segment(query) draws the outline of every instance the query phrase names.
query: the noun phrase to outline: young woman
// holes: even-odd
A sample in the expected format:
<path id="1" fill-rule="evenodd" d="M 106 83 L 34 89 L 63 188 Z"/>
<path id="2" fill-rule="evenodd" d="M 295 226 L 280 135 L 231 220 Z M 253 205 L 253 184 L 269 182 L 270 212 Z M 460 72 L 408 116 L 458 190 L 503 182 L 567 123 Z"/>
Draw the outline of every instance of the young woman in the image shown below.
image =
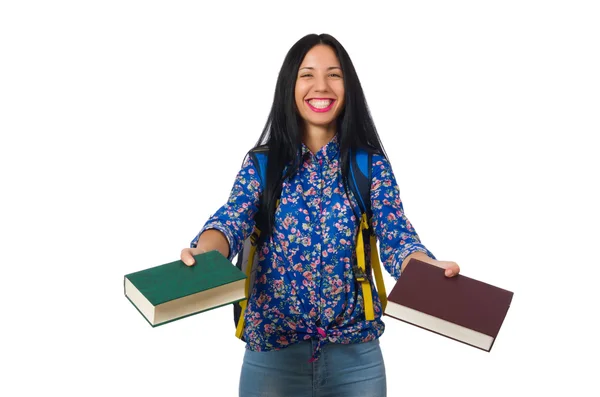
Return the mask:
<path id="1" fill-rule="evenodd" d="M 353 270 L 360 219 L 357 214 L 358 202 L 349 188 L 349 164 L 351 151 L 362 149 L 372 153 L 371 207 L 373 212 L 371 226 L 379 240 L 381 263 L 396 280 L 412 257 L 446 269 L 446 276 L 451 277 L 459 273 L 459 267 L 455 262 L 438 261 L 422 243 L 404 213 L 398 186 L 373 122 L 356 72 L 346 51 L 333 36 L 311 34 L 300 39 L 289 51 L 280 70 L 270 115 L 256 146 L 268 146 L 267 185 L 262 187 L 258 170 L 251 156 L 247 156 L 236 178 L 229 200 L 207 222 L 188 248 L 181 251 L 181 258 L 187 265 L 194 265 L 193 255 L 216 249 L 230 259 L 235 257 L 252 231 L 259 208 L 265 219 L 265 226 L 260 241 L 256 280 L 245 311 L 244 339 L 247 343 L 240 379 L 240 396 L 347 396 L 386 396 L 385 368 L 378 340 L 384 330 L 380 300 L 373 288 L 374 320 L 366 320 L 362 293 Z"/>

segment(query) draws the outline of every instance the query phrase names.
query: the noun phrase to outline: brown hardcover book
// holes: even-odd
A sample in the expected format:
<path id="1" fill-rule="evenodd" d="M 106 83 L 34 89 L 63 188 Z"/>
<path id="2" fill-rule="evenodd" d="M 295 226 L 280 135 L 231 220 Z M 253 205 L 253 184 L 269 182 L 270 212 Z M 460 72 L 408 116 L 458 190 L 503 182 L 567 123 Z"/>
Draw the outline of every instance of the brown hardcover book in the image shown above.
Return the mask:
<path id="1" fill-rule="evenodd" d="M 513 292 L 467 277 L 461 274 L 451 278 L 444 276 L 444 269 L 412 258 L 389 294 L 385 315 L 392 317 L 489 352 L 493 345 L 512 301 Z"/>

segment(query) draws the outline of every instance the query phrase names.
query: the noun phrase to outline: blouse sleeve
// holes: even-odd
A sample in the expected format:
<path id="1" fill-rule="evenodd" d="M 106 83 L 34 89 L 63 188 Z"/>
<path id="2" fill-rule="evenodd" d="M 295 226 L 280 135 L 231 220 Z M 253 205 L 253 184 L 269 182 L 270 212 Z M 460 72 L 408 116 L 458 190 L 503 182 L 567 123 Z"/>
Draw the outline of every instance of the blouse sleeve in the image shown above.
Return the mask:
<path id="1" fill-rule="evenodd" d="M 431 258 L 436 259 L 434 255 L 422 244 L 419 237 L 414 228 L 404 213 L 398 185 L 396 181 L 389 162 L 386 158 L 380 155 L 374 155 L 373 160 L 371 194 L 371 204 L 373 213 L 372 226 L 379 241 L 380 255 L 381 261 L 386 270 L 397 280 L 400 276 L 401 266 L 404 259 L 413 252 L 420 251 L 425 253 Z"/>
<path id="2" fill-rule="evenodd" d="M 196 248 L 200 236 L 205 230 L 212 229 L 218 230 L 224 234 L 229 244 L 229 260 L 232 260 L 242 248 L 245 240 L 252 232 L 255 224 L 254 217 L 257 212 L 262 188 L 259 178 L 258 171 L 251 157 L 247 155 L 241 168 L 236 177 L 228 201 L 210 217 L 200 231 L 190 243 L 190 248 Z"/>

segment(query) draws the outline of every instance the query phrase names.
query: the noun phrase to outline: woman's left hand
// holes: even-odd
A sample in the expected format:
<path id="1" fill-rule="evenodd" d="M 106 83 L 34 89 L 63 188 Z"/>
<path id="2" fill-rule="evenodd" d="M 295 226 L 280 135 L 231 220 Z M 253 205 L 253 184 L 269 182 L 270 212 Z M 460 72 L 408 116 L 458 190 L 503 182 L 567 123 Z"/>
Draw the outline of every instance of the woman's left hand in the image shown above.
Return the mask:
<path id="1" fill-rule="evenodd" d="M 421 252 L 415 252 L 407 257 L 405 261 L 409 262 L 410 258 L 413 258 L 423 262 L 425 262 L 438 267 L 445 269 L 445 277 L 454 277 L 460 273 L 460 269 L 459 265 L 455 262 L 451 261 L 441 261 L 433 259 Z M 408 263 L 405 264 L 408 265 Z"/>
<path id="2" fill-rule="evenodd" d="M 429 263 L 438 267 L 445 269 L 445 276 L 448 277 L 453 277 L 459 274 L 460 273 L 460 269 L 459 265 L 455 262 L 451 261 L 440 261 L 431 259 Z"/>

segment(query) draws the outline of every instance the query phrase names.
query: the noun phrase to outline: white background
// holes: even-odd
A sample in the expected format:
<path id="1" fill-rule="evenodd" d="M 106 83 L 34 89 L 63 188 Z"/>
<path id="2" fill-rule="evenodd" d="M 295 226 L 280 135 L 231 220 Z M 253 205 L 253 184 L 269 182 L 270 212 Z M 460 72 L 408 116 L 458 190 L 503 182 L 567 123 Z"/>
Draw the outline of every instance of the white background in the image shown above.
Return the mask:
<path id="1" fill-rule="evenodd" d="M 591 141 L 600 131 L 600 16 L 596 1 L 431 1 L 384 3 L 370 2 L 265 2 L 121 1 L 2 2 L 0 8 L 1 262 L 3 388 L 11 389 L 7 396 L 51 395 L 74 396 L 236 396 L 244 346 L 235 336 L 230 306 L 153 329 L 123 296 L 123 275 L 176 259 L 213 211 L 223 204 L 246 152 L 256 142 L 270 110 L 277 74 L 287 50 L 306 33 L 330 33 L 344 45 L 356 67 L 374 119 L 400 185 L 405 211 L 424 243 L 439 259 L 459 262 L 463 274 L 515 292 L 513 302 L 493 349 L 488 353 L 388 318 L 382 345 L 387 371 L 389 396 L 598 395 L 598 265 L 598 143 Z M 388 289 L 394 280 L 386 274 Z"/>

